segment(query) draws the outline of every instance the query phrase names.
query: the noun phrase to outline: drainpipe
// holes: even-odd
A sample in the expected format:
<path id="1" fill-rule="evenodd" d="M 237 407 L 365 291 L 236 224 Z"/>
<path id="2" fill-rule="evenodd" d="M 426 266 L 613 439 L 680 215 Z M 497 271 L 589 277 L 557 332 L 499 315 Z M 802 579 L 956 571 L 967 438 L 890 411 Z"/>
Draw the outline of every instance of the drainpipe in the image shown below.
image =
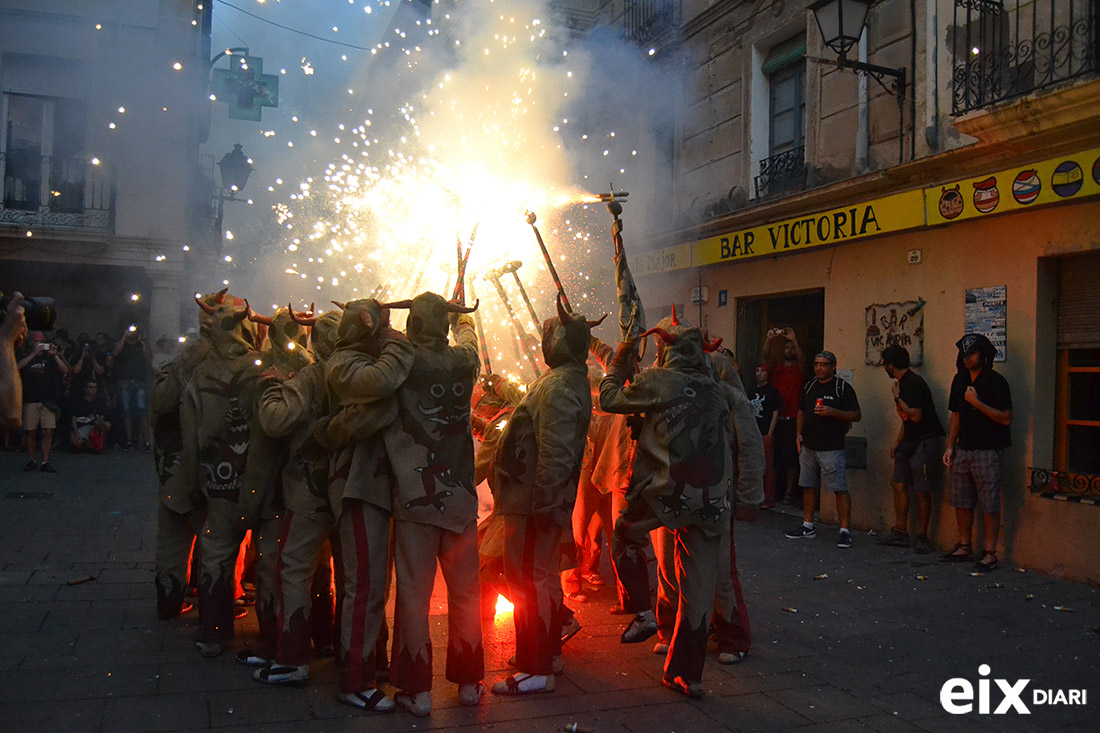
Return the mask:
<path id="1" fill-rule="evenodd" d="M 910 120 L 910 161 L 914 160 L 916 156 L 916 55 L 917 32 L 916 0 L 910 0 L 910 57 L 911 80 L 912 90 L 909 94 Z"/>
<path id="2" fill-rule="evenodd" d="M 855 159 L 855 172 L 857 176 L 870 171 L 869 158 L 869 98 L 868 75 L 862 73 L 857 75 L 858 83 L 858 106 Z M 858 58 L 861 63 L 867 63 L 868 59 L 867 32 L 865 28 L 858 42 Z"/>
<path id="3" fill-rule="evenodd" d="M 927 78 L 931 81 L 924 86 L 931 89 L 931 114 L 926 113 L 925 141 L 932 152 L 940 148 L 939 119 L 939 89 L 938 58 L 939 42 L 938 3 L 931 3 L 926 22 L 926 62 Z"/>

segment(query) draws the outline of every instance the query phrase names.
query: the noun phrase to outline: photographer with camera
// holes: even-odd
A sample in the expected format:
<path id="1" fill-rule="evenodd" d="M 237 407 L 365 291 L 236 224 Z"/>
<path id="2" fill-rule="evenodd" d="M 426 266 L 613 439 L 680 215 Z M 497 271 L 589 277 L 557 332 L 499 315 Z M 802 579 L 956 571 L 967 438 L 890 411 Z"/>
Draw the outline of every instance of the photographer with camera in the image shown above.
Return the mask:
<path id="1" fill-rule="evenodd" d="M 127 440 L 124 450 L 131 451 L 138 447 L 138 440 L 142 441 L 144 453 L 152 453 L 148 420 L 147 381 L 149 376 L 152 359 L 151 349 L 143 333 L 139 331 L 136 325 L 132 324 L 115 345 L 114 354 L 118 381 L 117 406 L 122 416 Z"/>
<path id="2" fill-rule="evenodd" d="M 15 292 L 6 306 L 0 313 L 0 432 L 20 430 L 22 423 L 22 384 L 18 374 L 18 367 L 15 355 L 15 345 L 25 337 L 27 330 L 22 304 L 24 299 L 21 293 Z"/>
<path id="3" fill-rule="evenodd" d="M 30 459 L 24 470 L 29 471 L 40 470 L 47 473 L 55 473 L 56 469 L 49 463 L 49 458 L 62 384 L 62 375 L 68 373 L 70 367 L 61 356 L 56 346 L 47 342 L 44 333 L 40 331 L 33 331 L 29 333 L 30 350 L 18 364 L 23 390 L 23 426 L 26 433 L 28 455 Z M 36 463 L 36 434 L 40 428 L 42 433 L 41 446 L 42 464 Z"/>
<path id="4" fill-rule="evenodd" d="M 72 379 L 72 394 L 77 395 L 83 394 L 84 386 L 89 382 L 96 382 L 98 387 L 102 387 L 102 381 L 106 371 L 97 359 L 95 345 L 92 341 L 87 340 L 82 343 L 82 350 L 70 364 Z M 104 390 L 99 390 L 104 394 Z"/>

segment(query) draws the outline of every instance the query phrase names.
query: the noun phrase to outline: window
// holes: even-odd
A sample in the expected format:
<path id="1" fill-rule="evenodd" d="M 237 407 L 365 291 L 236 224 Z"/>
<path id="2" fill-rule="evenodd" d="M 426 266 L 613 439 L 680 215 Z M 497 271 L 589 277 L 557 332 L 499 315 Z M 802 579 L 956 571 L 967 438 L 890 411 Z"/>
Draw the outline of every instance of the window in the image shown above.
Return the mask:
<path id="1" fill-rule="evenodd" d="M 1063 258 L 1060 264 L 1058 310 L 1058 354 L 1054 469 L 1072 474 L 1100 474 L 1100 342 L 1100 292 L 1096 287 L 1100 274 L 1100 252 Z"/>
<path id="2" fill-rule="evenodd" d="M 767 157 L 760 160 L 760 171 L 755 180 L 757 195 L 800 188 L 805 184 L 805 128 L 806 40 L 803 34 L 772 47 L 762 64 L 760 73 L 767 79 Z"/>
<path id="3" fill-rule="evenodd" d="M 3 208 L 35 211 L 44 210 L 66 213 L 80 212 L 84 210 L 86 162 L 83 155 L 86 121 L 84 102 L 8 93 L 2 98 L 5 124 L 2 137 Z"/>

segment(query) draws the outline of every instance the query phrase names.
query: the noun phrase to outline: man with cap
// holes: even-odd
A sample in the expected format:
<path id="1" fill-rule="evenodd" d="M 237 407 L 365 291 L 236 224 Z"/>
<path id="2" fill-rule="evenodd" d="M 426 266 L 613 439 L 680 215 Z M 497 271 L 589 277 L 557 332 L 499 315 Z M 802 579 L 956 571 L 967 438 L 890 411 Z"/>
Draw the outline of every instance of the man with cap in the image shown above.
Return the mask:
<path id="1" fill-rule="evenodd" d="M 846 469 L 844 440 L 851 424 L 862 419 L 855 389 L 844 380 L 836 376 L 836 357 L 831 351 L 821 351 L 814 357 L 813 364 L 815 378 L 807 382 L 802 390 L 796 422 L 796 444 L 799 452 L 800 466 L 799 485 L 803 492 L 803 506 L 804 520 L 800 526 L 785 534 L 790 539 L 813 538 L 816 534 L 813 518 L 816 498 L 815 489 L 821 484 L 835 495 L 840 527 L 837 546 L 843 549 L 850 548 L 852 543 L 849 527 L 851 504 L 846 481 Z"/>
<path id="2" fill-rule="evenodd" d="M 956 343 L 959 352 L 957 373 L 950 388 L 948 437 L 943 462 L 949 468 L 948 489 L 949 501 L 954 505 L 960 538 L 951 552 L 941 557 L 942 562 L 961 563 L 972 559 L 972 529 L 975 507 L 980 503 L 983 512 L 984 536 L 984 554 L 974 567 L 979 571 L 992 571 L 999 565 L 996 550 L 999 536 L 1004 449 L 1010 445 L 1010 427 L 1012 420 L 1012 403 L 1009 385 L 1002 375 L 991 369 L 997 348 L 982 334 L 967 334 Z"/>

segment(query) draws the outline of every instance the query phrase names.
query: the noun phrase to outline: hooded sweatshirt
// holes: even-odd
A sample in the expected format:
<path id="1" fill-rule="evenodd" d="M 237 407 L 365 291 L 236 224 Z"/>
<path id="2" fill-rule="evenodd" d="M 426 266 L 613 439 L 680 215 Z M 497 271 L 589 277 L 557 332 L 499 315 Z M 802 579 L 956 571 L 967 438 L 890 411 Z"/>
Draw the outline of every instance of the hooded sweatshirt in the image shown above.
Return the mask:
<path id="1" fill-rule="evenodd" d="M 664 344 L 656 366 L 635 375 L 631 349 L 620 349 L 601 385 L 600 402 L 605 411 L 619 413 L 644 413 L 627 498 L 628 502 L 644 501 L 667 528 L 676 529 L 693 523 L 709 534 L 718 534 L 728 525 L 731 493 L 735 486 L 738 500 L 752 505 L 762 502 L 763 445 L 744 392 L 714 378 L 705 363 L 702 334 L 697 328 L 668 325 L 665 329 L 676 338 L 673 344 Z"/>
<path id="2" fill-rule="evenodd" d="M 439 295 L 427 291 L 412 301 L 407 322 L 407 334 L 414 353 L 414 360 L 407 378 L 397 394 L 398 417 L 385 432 L 384 439 L 395 477 L 392 514 L 399 520 L 437 526 L 453 532 L 462 532 L 477 520 L 477 500 L 474 481 L 474 457 L 471 430 L 471 394 L 480 369 L 479 350 L 472 317 L 465 314 L 450 314 L 447 302 Z M 453 317 L 456 346 L 448 343 L 449 322 Z"/>
<path id="3" fill-rule="evenodd" d="M 570 316 L 564 324 L 560 316 L 544 321 L 542 342 L 544 357 L 550 369 L 533 383 L 504 428 L 493 464 L 490 480 L 496 514 L 533 516 L 551 521 L 569 530 L 592 407 L 586 362 L 590 328 L 582 318 Z"/>
<path id="4" fill-rule="evenodd" d="M 330 408 L 334 412 L 327 421 L 328 434 L 323 442 L 335 448 L 330 457 L 329 480 L 329 499 L 334 516 L 340 517 L 343 499 L 366 501 L 386 511 L 390 511 L 394 477 L 380 433 L 397 415 L 396 392 L 407 377 L 414 360 L 413 348 L 403 336 L 389 328 L 379 303 L 371 298 L 349 302 L 344 309 L 338 329 L 336 347 L 324 368 Z M 334 432 L 347 441 L 331 440 Z M 327 423 L 318 425 L 323 432 Z"/>
<path id="5" fill-rule="evenodd" d="M 316 360 L 303 367 L 289 379 L 271 384 L 264 389 L 259 406 L 260 424 L 271 438 L 285 438 L 286 461 L 282 471 L 280 504 L 299 515 L 315 517 L 324 516 L 326 521 L 331 521 L 328 491 L 328 451 L 313 438 L 313 423 L 328 413 L 328 395 L 325 383 L 325 364 L 334 349 L 340 315 L 339 311 L 327 313 L 318 318 L 312 328 L 311 338 Z"/>
<path id="6" fill-rule="evenodd" d="M 255 330 L 243 315 L 243 311 L 232 305 L 221 304 L 212 316 L 211 331 L 212 347 L 203 360 L 194 367 L 191 378 L 182 390 L 181 421 L 183 426 L 185 470 L 193 470 L 209 510 L 250 524 L 260 519 L 274 516 L 274 490 L 279 463 L 276 444 L 260 428 L 256 407 L 259 395 L 260 358 L 255 349 Z"/>

